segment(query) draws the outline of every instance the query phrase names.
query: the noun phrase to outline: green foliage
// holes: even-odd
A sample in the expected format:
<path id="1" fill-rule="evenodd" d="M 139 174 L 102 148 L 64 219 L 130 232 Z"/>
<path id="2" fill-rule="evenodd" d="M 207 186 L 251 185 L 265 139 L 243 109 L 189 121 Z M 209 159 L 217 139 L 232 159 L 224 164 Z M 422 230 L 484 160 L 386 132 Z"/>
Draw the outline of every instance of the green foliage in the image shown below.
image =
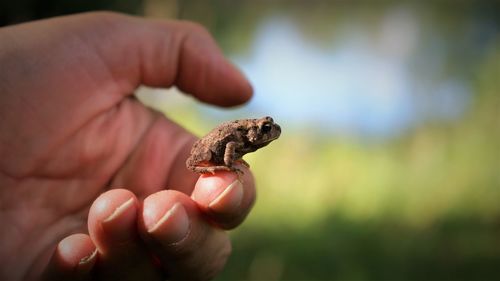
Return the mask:
<path id="1" fill-rule="evenodd" d="M 474 105 L 462 119 L 452 124 L 427 124 L 400 138 L 391 141 L 367 144 L 358 140 L 330 136 L 311 130 L 300 130 L 282 121 L 283 137 L 264 149 L 244 158 L 250 163 L 257 182 L 258 198 L 254 209 L 243 226 L 232 232 L 234 252 L 225 271 L 217 280 L 330 280 L 334 279 L 433 280 L 463 280 L 498 279 L 500 275 L 497 266 L 500 262 L 500 172 L 500 128 L 498 86 L 500 52 L 498 48 L 488 55 L 478 69 Z M 202 113 L 184 106 L 176 106 L 167 110 L 170 117 L 200 135 L 208 131 L 216 122 L 202 118 Z"/>
<path id="2" fill-rule="evenodd" d="M 283 129 L 282 137 L 264 149 L 246 157 L 256 178 L 258 198 L 253 210 L 243 225 L 232 232 L 234 251 L 225 270 L 217 280 L 500 280 L 500 145 L 500 42 L 498 36 L 478 53 L 463 51 L 481 40 L 464 40 L 463 30 L 457 27 L 473 14 L 473 4 L 447 5 L 438 1 L 432 9 L 423 4 L 413 6 L 425 16 L 423 32 L 440 29 L 446 40 L 459 43 L 448 44 L 445 54 L 450 56 L 441 77 L 428 77 L 429 81 L 453 75 L 471 80 L 472 104 L 460 119 L 441 123 L 430 120 L 395 140 L 374 142 L 329 135 L 311 128 L 307 130 L 277 119 Z M 370 28 L 370 21 L 379 19 L 375 5 L 316 5 L 312 3 L 305 9 L 289 8 L 303 5 L 299 0 L 274 10 L 273 5 L 255 5 L 249 0 L 235 3 L 222 1 L 203 2 L 192 0 L 184 2 L 181 17 L 197 20 L 210 27 L 226 51 L 245 53 L 258 23 L 271 14 L 295 13 L 307 38 L 329 40 L 324 30 L 331 31 L 330 26 L 342 24 L 341 17 L 356 17 L 356 22 L 363 21 L 363 26 Z M 203 135 L 218 122 L 209 118 L 203 108 L 193 108 L 193 103 L 159 106 L 173 119 L 197 134 Z M 428 61 L 419 66 L 425 75 Z M 226 119 L 234 118 L 227 112 Z"/>
<path id="3" fill-rule="evenodd" d="M 473 217 L 462 217 L 447 216 L 424 228 L 411 228 L 403 222 L 384 219 L 359 221 L 355 221 L 337 212 L 301 230 L 284 227 L 279 229 L 263 226 L 259 228 L 245 225 L 234 234 L 234 253 L 224 273 L 218 280 L 487 280 L 498 279 L 500 275 L 497 269 L 500 253 L 498 246 L 500 227 L 490 221 L 483 221 Z M 297 213 L 290 210 L 290 218 Z"/>

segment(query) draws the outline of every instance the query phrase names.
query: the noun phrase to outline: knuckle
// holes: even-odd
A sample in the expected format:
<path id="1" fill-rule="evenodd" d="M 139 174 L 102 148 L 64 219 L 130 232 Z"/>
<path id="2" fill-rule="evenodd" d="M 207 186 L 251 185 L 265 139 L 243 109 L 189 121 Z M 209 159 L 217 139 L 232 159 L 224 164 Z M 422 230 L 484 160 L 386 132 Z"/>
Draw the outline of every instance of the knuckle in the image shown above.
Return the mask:
<path id="1" fill-rule="evenodd" d="M 218 230 L 218 231 L 207 233 L 201 240 L 195 241 L 193 240 L 189 242 L 190 245 L 178 250 L 175 254 L 175 258 L 176 262 L 174 266 L 172 274 L 179 280 L 211 280 L 222 271 L 232 251 L 230 240 L 225 232 Z M 170 256 L 170 260 L 174 256 Z"/>
<path id="2" fill-rule="evenodd" d="M 193 44 L 194 46 L 203 45 L 209 44 L 210 46 L 215 44 L 212 36 L 209 30 L 204 26 L 198 23 L 189 21 L 182 21 L 177 24 L 179 24 L 181 28 L 179 29 L 187 38 L 188 44 Z"/>
<path id="3" fill-rule="evenodd" d="M 100 21 L 119 20 L 124 18 L 127 17 L 123 14 L 117 12 L 107 11 L 96 11 L 92 12 L 88 12 L 86 15 L 86 17 L 93 20 Z"/>
<path id="4" fill-rule="evenodd" d="M 125 26 L 129 23 L 132 17 L 127 15 L 115 12 L 105 11 L 98 11 L 96 12 L 89 12 L 81 15 L 79 19 L 83 26 L 91 30 L 95 31 L 96 29 L 104 31 L 112 32 L 116 32 L 122 30 L 126 30 Z"/>
<path id="5" fill-rule="evenodd" d="M 210 33 L 206 27 L 198 23 L 190 21 L 183 21 L 182 23 L 186 29 L 189 33 L 196 34 L 200 36 L 209 37 L 211 36 Z"/>
<path id="6" fill-rule="evenodd" d="M 211 263 L 207 265 L 206 271 L 203 275 L 207 277 L 210 280 L 214 278 L 217 274 L 221 272 L 226 264 L 228 259 L 231 254 L 232 250 L 231 244 L 229 240 L 226 240 L 225 245 L 219 248 L 217 254 L 216 252 L 213 259 L 211 259 Z"/>

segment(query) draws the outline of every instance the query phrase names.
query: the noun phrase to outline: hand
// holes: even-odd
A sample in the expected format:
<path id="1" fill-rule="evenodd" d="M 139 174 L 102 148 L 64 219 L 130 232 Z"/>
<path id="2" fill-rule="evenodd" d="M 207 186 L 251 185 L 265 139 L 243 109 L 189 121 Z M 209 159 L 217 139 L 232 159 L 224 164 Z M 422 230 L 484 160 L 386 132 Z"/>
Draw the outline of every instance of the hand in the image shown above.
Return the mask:
<path id="1" fill-rule="evenodd" d="M 0 29 L 0 217 L 2 224 L 0 232 L 0 279 L 32 279 L 44 274 L 49 279 L 75 279 L 156 280 L 190 280 L 209 279 L 221 270 L 230 252 L 230 243 L 225 231 L 240 224 L 249 211 L 255 197 L 253 178 L 248 170 L 240 182 L 234 173 L 220 172 L 213 176 L 198 176 L 185 169 L 185 162 L 195 137 L 157 112 L 147 108 L 133 98 L 132 93 L 141 84 L 157 87 L 178 87 L 201 101 L 221 106 L 239 105 L 250 98 L 252 89 L 240 72 L 224 59 L 213 40 L 202 27 L 188 22 L 147 20 L 109 13 L 92 13 L 47 20 Z"/>

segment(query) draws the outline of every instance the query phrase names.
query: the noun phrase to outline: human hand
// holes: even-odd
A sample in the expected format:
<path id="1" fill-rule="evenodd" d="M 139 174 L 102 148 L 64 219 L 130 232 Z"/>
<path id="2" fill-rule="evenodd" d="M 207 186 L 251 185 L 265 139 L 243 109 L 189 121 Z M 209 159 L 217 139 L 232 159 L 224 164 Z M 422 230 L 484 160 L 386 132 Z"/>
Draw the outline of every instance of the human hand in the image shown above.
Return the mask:
<path id="1" fill-rule="evenodd" d="M 250 98 L 252 89 L 241 73 L 225 60 L 207 32 L 197 25 L 185 22 L 147 20 L 109 13 L 93 13 L 47 20 L 0 29 L 0 218 L 3 224 L 0 233 L 0 279 L 35 279 L 43 273 L 49 279 L 79 279 L 164 280 L 166 275 L 172 280 L 190 280 L 209 279 L 221 270 L 230 251 L 230 242 L 225 231 L 240 224 L 249 211 L 255 198 L 254 181 L 247 170 L 240 183 L 236 174 L 225 172 L 199 177 L 185 169 L 185 161 L 195 137 L 160 114 L 142 105 L 131 95 L 140 84 L 157 87 L 178 87 L 201 101 L 221 106 L 239 105 Z"/>

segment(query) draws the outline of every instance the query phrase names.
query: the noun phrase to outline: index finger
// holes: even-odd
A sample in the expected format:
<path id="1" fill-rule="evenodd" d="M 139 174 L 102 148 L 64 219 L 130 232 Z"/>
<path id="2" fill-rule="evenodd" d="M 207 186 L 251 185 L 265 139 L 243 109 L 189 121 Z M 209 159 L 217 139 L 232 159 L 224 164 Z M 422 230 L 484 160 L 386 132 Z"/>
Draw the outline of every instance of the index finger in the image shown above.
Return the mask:
<path id="1" fill-rule="evenodd" d="M 101 52 L 101 56 L 119 84 L 129 88 L 123 89 L 122 93 L 128 94 L 141 84 L 156 87 L 167 87 L 176 86 L 185 92 L 191 94 L 201 101 L 221 106 L 231 106 L 243 103 L 251 97 L 253 91 L 251 85 L 238 69 L 226 59 L 210 34 L 203 26 L 190 22 L 162 20 L 149 20 L 120 15 L 115 15 L 111 17 L 117 21 L 104 36 L 107 36 L 93 42 L 100 42 L 95 47 Z M 108 42 L 103 44 L 103 40 Z"/>
<path id="2" fill-rule="evenodd" d="M 196 184 L 191 197 L 197 203 L 200 208 L 208 217 L 213 223 L 225 229 L 231 229 L 239 225 L 243 221 L 250 211 L 256 198 L 256 192 L 254 180 L 250 171 L 245 167 L 241 167 L 244 174 L 240 176 L 233 172 L 229 172 L 223 171 L 217 172 L 213 175 L 209 174 L 201 175 Z"/>

